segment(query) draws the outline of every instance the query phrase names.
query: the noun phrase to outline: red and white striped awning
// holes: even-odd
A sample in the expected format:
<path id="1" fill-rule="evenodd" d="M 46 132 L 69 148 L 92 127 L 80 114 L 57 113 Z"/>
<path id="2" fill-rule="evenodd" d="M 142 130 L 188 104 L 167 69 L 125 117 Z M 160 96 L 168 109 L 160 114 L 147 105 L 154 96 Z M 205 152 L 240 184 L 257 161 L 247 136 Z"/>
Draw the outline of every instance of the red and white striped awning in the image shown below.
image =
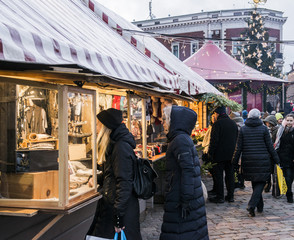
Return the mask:
<path id="1" fill-rule="evenodd" d="M 99 3 L 95 0 L 82 0 L 97 16 L 115 31 L 119 34 L 128 42 L 132 44 L 135 48 L 155 62 L 171 74 L 178 76 L 177 82 L 179 85 L 179 90 L 191 95 L 209 92 L 218 94 L 222 94 L 203 78 L 199 75 L 193 71 L 177 58 L 157 40 L 151 36 L 144 35 L 129 31 L 125 31 L 122 29 L 133 30 L 143 32 L 140 28 L 127 21 L 115 13 L 105 7 Z"/>
<path id="2" fill-rule="evenodd" d="M 70 65 L 75 64 L 92 71 L 119 79 L 137 83 L 156 83 L 161 86 L 170 89 L 179 89 L 180 87 L 178 76 L 170 73 L 152 60 L 141 53 L 132 45 L 123 39 L 120 34 L 114 31 L 89 8 L 85 4 L 82 0 L 13 0 L 0 0 L 0 66 L 2 61 L 39 63 L 51 65 Z"/>

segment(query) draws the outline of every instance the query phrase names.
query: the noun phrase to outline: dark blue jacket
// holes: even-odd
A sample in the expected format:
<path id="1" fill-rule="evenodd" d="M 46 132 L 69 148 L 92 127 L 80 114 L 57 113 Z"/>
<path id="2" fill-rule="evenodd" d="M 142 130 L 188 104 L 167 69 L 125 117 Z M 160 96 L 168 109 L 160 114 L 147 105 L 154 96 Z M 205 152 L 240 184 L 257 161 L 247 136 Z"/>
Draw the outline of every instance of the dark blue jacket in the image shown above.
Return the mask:
<path id="1" fill-rule="evenodd" d="M 241 154 L 241 164 L 244 178 L 248 181 L 252 181 L 256 182 L 261 181 L 266 181 L 269 179 L 271 172 L 271 156 L 275 163 L 279 163 L 279 158 L 275 150 L 274 150 L 272 141 L 267 127 L 263 125 L 261 120 L 257 118 L 248 118 L 245 123 L 245 126 L 242 127 L 239 134 L 236 148 L 233 159 L 233 164 L 236 168 Z"/>
<path id="2" fill-rule="evenodd" d="M 203 196 L 203 191 L 201 186 L 200 167 L 198 155 L 192 140 L 190 137 L 192 129 L 196 126 L 197 114 L 192 110 L 186 107 L 172 106 L 170 129 L 167 136 L 169 144 L 166 155 L 166 166 L 168 186 L 165 201 L 162 229 L 160 240 L 176 240 L 183 239 L 187 240 L 208 239 L 208 233 L 206 216 L 205 203 Z M 182 213 L 183 208 L 187 210 L 188 213 L 186 218 L 183 218 Z"/>

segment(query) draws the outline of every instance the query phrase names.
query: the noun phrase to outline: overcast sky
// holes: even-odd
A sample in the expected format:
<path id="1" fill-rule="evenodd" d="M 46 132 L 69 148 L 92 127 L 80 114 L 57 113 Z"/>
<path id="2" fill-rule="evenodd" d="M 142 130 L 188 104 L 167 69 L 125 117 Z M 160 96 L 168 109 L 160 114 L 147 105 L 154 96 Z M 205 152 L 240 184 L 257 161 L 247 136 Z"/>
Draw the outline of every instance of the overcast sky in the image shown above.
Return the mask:
<path id="1" fill-rule="evenodd" d="M 253 5 L 247 2 L 252 2 L 252 0 L 152 0 L 152 11 L 156 18 L 162 18 L 162 17 L 182 15 L 201 12 L 201 10 L 206 11 L 245 8 L 251 8 Z M 146 20 L 149 16 L 149 0 L 97 0 L 102 4 L 131 22 L 132 21 Z M 289 17 L 284 25 L 283 40 L 294 40 L 294 0 L 267 0 L 267 3 L 259 6 L 270 9 L 284 12 L 284 17 Z M 294 63 L 294 45 L 284 45 L 283 49 L 285 61 L 284 70 L 286 72 L 290 71 L 290 66 L 288 65 Z"/>

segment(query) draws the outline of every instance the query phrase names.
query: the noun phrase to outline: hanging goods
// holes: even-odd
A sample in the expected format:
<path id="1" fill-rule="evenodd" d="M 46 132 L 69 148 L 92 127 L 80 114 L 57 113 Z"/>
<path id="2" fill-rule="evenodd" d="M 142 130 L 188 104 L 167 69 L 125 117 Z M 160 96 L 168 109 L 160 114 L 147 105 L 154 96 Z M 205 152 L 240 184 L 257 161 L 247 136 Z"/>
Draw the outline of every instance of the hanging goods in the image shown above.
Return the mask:
<path id="1" fill-rule="evenodd" d="M 287 187 L 285 179 L 283 175 L 283 172 L 281 168 L 277 165 L 277 173 L 278 181 L 280 192 L 281 195 L 285 195 L 287 191 Z"/>
<path id="2" fill-rule="evenodd" d="M 133 185 L 134 191 L 137 197 L 141 199 L 147 200 L 153 196 L 156 190 L 156 183 L 155 185 L 154 179 L 158 176 L 154 169 L 152 167 L 148 159 L 139 158 L 135 157 L 137 158 L 134 161 L 134 178 Z"/>

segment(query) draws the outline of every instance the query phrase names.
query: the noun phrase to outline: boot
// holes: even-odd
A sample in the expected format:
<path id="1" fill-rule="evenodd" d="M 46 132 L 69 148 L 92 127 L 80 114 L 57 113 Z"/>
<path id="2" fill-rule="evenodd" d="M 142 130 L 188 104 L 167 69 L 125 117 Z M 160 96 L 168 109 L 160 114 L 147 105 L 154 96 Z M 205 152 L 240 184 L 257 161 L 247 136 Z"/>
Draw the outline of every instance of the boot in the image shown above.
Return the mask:
<path id="1" fill-rule="evenodd" d="M 293 193 L 291 192 L 292 193 L 288 193 L 286 194 L 287 198 L 287 202 L 289 203 L 293 203 Z"/>

